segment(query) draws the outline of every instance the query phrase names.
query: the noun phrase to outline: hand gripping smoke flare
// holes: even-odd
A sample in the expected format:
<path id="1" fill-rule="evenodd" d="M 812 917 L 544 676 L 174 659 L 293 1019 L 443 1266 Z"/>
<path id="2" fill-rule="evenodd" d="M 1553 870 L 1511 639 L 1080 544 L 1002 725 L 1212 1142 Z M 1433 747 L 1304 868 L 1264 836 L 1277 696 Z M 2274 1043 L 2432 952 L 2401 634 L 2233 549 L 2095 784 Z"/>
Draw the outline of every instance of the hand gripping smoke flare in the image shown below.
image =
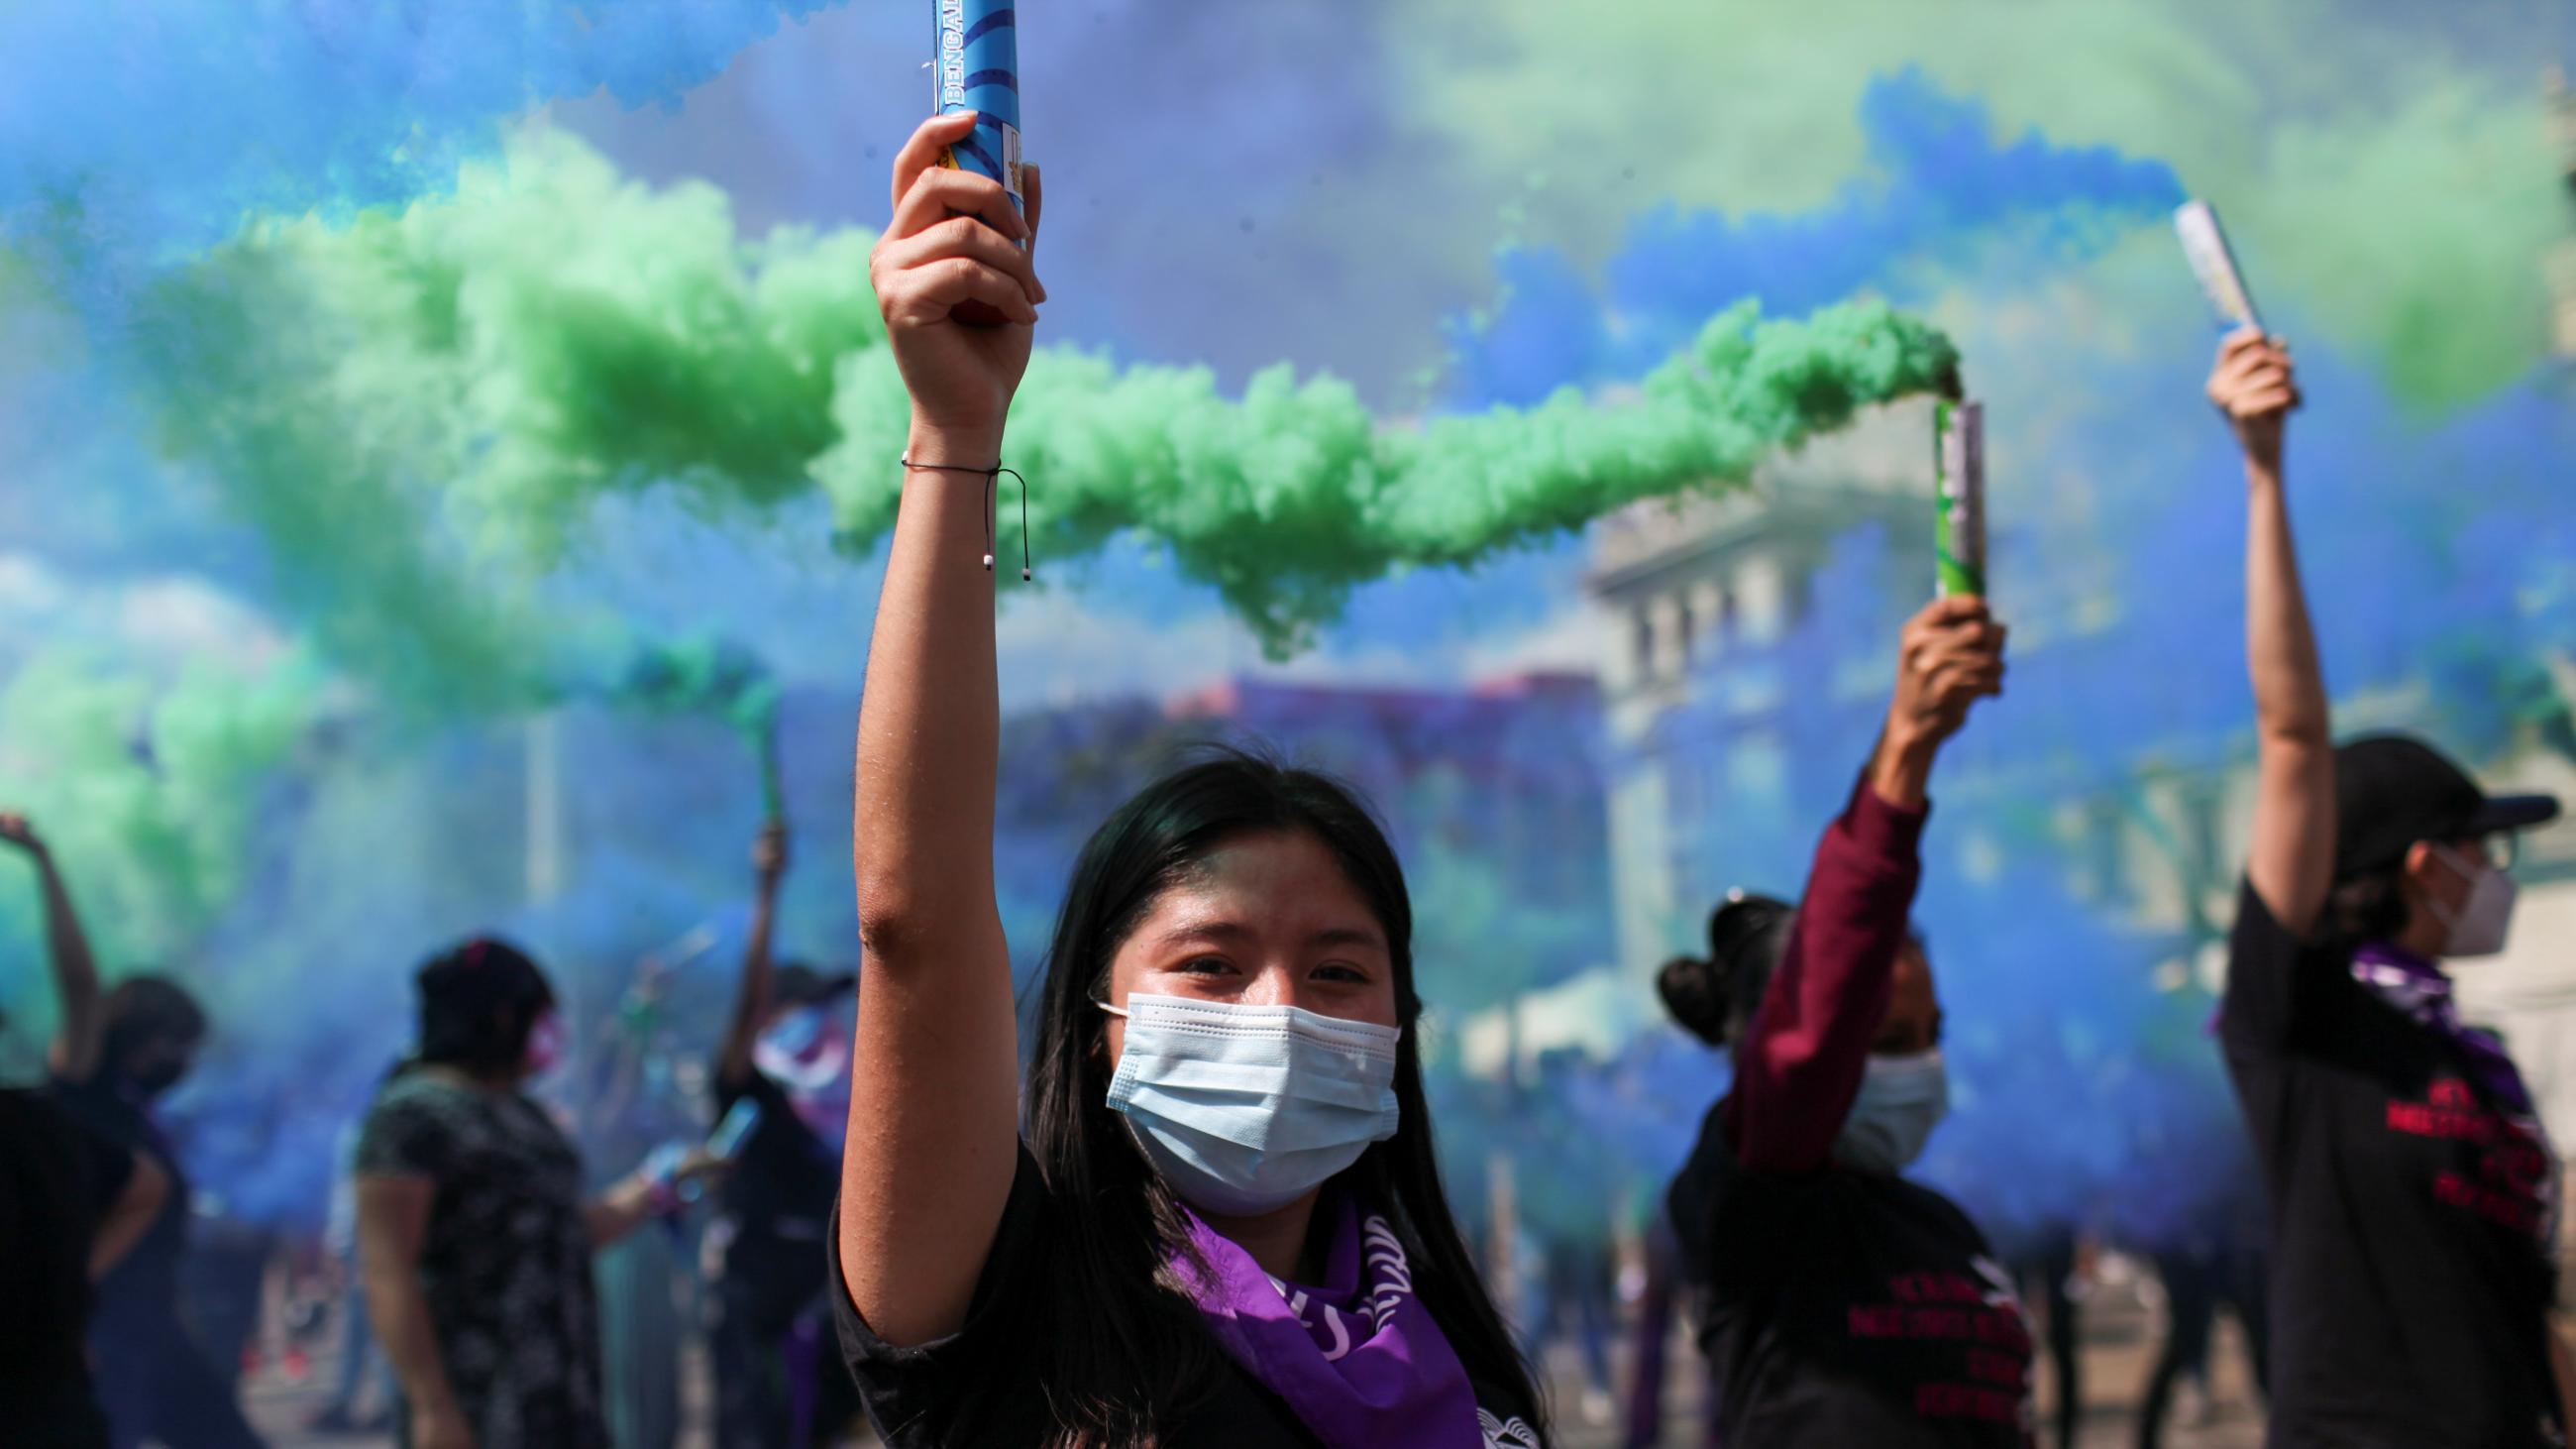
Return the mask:
<path id="1" fill-rule="evenodd" d="M 1025 211 L 1021 175 L 1020 118 L 1015 12 L 1011 0 L 933 0 L 935 31 L 934 108 L 939 115 L 969 109 L 977 114 L 976 128 L 968 137 L 944 149 L 939 163 L 947 168 L 968 170 L 1000 182 L 1016 206 Z"/>
<path id="2" fill-rule="evenodd" d="M 2187 258 L 2223 329 L 2261 328 L 2260 319 L 2213 207 L 2197 198 L 2179 207 L 2174 216 L 2176 231 Z"/>
<path id="3" fill-rule="evenodd" d="M 1987 540 L 1981 402 L 1943 400 L 1935 408 L 1935 460 L 1937 491 L 1936 538 L 1937 587 L 1940 597 L 1985 597 Z"/>

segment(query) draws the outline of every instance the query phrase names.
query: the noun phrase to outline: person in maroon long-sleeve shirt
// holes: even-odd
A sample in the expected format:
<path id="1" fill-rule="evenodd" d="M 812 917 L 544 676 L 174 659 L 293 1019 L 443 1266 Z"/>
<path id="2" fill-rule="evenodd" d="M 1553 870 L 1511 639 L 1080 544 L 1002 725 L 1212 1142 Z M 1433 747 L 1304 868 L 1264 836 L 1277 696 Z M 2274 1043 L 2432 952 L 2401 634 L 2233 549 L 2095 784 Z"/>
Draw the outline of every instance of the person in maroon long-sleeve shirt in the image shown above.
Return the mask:
<path id="1" fill-rule="evenodd" d="M 1801 906 L 1739 893 L 1711 917 L 1711 957 L 1667 964 L 1658 985 L 1680 1024 L 1733 1054 L 1734 1086 L 1710 1111 L 1695 1152 L 1670 1191 L 1670 1216 L 1708 1307 L 1699 1338 L 1720 1383 L 1722 1440 L 1731 1449 L 1855 1446 L 2021 1449 L 2032 1443 L 2029 1332 L 2007 1275 L 1968 1216 L 1942 1195 L 1901 1177 L 1948 1104 L 1940 1054 L 1941 1014 L 1928 961 L 1910 928 L 1932 762 L 1977 700 L 2001 692 L 2005 632 L 1977 599 L 1935 602 L 1906 625 L 1890 716 L 1866 774 L 1819 847 Z"/>

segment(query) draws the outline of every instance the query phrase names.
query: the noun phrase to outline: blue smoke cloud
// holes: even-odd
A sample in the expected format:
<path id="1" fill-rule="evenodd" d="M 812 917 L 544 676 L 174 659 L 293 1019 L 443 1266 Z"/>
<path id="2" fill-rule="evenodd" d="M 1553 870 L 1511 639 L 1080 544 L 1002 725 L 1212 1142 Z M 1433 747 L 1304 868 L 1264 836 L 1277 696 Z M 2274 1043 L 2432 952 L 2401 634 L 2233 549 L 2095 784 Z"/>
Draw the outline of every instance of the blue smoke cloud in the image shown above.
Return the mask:
<path id="1" fill-rule="evenodd" d="M 1771 315 L 1800 315 L 1868 288 L 1911 301 L 1942 268 L 1999 239 L 2041 259 L 2088 256 L 2185 196 L 2171 168 L 2106 147 L 2061 147 L 2035 131 L 1999 145 L 1984 106 L 1944 92 L 1920 70 L 1910 68 L 1872 82 L 1860 103 L 1868 173 L 1845 184 L 1835 202 L 1815 212 L 1740 216 L 1660 207 L 1638 217 L 1608 271 L 1607 291 L 1599 296 L 1566 259 L 1548 250 L 1511 250 L 1497 260 L 1505 302 L 1483 323 L 1455 323 L 1451 399 L 1463 407 L 1537 402 L 1557 387 L 1634 375 L 1681 344 L 1704 319 L 1744 296 L 1758 296 Z"/>
<path id="2" fill-rule="evenodd" d="M 598 0 L 582 5 L 529 5 L 520 0 L 451 0 L 386 6 L 366 0 L 29 0 L 0 10 L 0 53 L 14 58 L 0 96 L 0 237 L 39 232 L 87 257 L 152 262 L 221 240 L 251 214 L 388 203 L 451 182 L 459 159 L 492 145 L 502 122 L 546 101 L 603 91 L 627 107 L 664 101 L 719 72 L 741 48 L 826 0 Z"/>

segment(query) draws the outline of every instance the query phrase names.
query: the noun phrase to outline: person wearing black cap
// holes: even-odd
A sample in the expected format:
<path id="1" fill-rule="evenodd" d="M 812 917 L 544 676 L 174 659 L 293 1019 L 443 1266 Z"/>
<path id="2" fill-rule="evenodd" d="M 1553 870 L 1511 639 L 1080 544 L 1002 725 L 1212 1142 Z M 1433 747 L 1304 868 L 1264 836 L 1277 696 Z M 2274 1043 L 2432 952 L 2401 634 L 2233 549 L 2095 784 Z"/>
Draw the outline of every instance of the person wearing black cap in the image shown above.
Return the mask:
<path id="1" fill-rule="evenodd" d="M 772 964 L 776 900 L 789 856 L 783 823 L 772 820 L 754 844 L 756 897 L 738 990 L 713 1077 L 719 1115 L 748 1102 L 758 1113 L 725 1185 L 713 1352 L 718 1380 L 719 1441 L 730 1449 L 793 1449 L 828 1443 L 860 1411 L 858 1392 L 848 1374 L 826 1360 L 830 1346 L 825 1237 L 838 1187 L 848 1109 L 854 975 L 827 976 L 801 963 Z"/>
<path id="2" fill-rule="evenodd" d="M 505 942 L 476 937 L 432 959 L 416 975 L 420 1012 L 417 1050 L 382 1087 L 364 1122 L 355 1153 L 359 1256 L 370 1318 L 402 1388 L 408 1449 L 604 1449 L 610 1442 L 602 1405 L 599 1323 L 590 1256 L 652 1217 L 678 1210 L 680 1183 L 705 1166 L 667 1149 L 598 1198 L 582 1199 L 583 1169 L 572 1143 L 522 1087 L 557 1061 L 563 1040 L 551 986 L 533 960 Z"/>
<path id="3" fill-rule="evenodd" d="M 2287 348 L 2249 329 L 2225 341 L 2207 391 L 2238 432 L 2248 477 L 2247 646 L 2257 708 L 2259 776 L 2250 853 L 2220 1023 L 2225 1056 L 2265 1174 L 2271 1217 L 2273 1446 L 2532 1446 L 2564 1444 L 2563 1356 L 2550 1320 L 2556 1169 L 2528 1091 L 2495 1038 L 2461 1025 L 2441 962 L 2501 951 L 2512 915 L 2511 838 L 2557 815 L 2552 799 L 2489 796 L 2461 769 L 2418 740 L 2385 736 L 2332 747 L 2327 697 L 2293 546 L 2281 468 L 2286 418 L 2300 398 Z"/>
<path id="4" fill-rule="evenodd" d="M 1905 628 L 1896 696 L 1869 770 L 1818 848 L 1801 905 L 1738 892 L 1711 916 L 1709 959 L 1667 963 L 1657 986 L 1679 1024 L 1730 1053 L 1735 1076 L 1669 1193 L 1669 1212 L 1691 1278 L 1706 1300 L 1700 1340 L 1717 1380 L 1719 1439 L 1731 1449 L 2025 1449 L 2031 1442 L 2031 1337 L 2008 1273 L 1969 1217 L 1944 1195 L 1902 1176 L 1948 1108 L 1941 1013 L 1928 958 L 1910 929 L 1933 760 L 1978 699 L 2001 692 L 2004 634 L 1978 600 L 1949 598 L 1931 606 Z"/>

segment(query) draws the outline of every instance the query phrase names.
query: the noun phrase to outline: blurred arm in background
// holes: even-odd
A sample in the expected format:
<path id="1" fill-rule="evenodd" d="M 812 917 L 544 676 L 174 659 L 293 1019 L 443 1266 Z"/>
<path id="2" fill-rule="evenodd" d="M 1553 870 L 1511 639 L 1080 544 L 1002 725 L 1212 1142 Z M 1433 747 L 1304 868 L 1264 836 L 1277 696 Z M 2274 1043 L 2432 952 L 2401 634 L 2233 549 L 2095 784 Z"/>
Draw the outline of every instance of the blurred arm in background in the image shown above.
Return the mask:
<path id="1" fill-rule="evenodd" d="M 777 895 L 789 858 L 789 843 L 784 822 L 774 818 L 763 825 L 753 849 L 756 893 L 742 967 L 731 1015 L 717 1058 L 717 1085 L 721 1090 L 738 1092 L 747 1087 L 754 1069 L 754 1047 L 770 1007 L 773 970 L 772 949 Z"/>
<path id="2" fill-rule="evenodd" d="M 23 814 L 0 813 L 0 840 L 23 851 L 38 872 L 51 970 L 62 1015 L 48 1065 L 55 1076 L 67 1082 L 87 1083 L 97 1074 L 104 1027 L 101 987 L 92 948 L 49 849 Z"/>

